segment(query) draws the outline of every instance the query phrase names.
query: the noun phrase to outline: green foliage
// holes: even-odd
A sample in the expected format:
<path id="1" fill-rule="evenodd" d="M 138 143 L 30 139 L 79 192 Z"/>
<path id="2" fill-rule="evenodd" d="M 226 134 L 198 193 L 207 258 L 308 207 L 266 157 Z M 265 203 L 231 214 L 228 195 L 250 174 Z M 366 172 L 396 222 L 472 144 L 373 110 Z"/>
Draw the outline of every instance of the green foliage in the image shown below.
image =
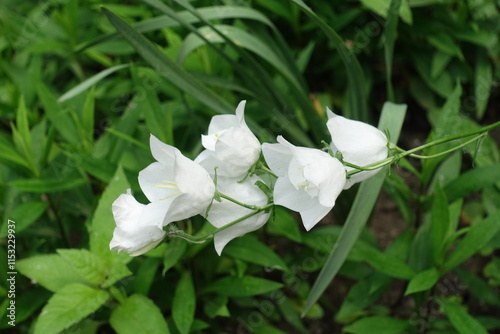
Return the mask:
<path id="1" fill-rule="evenodd" d="M 500 323 L 493 317 L 500 309 L 500 165 L 498 130 L 475 143 L 465 144 L 470 137 L 425 149 L 420 155 L 435 155 L 463 143 L 463 150 L 417 163 L 409 156 L 357 187 L 343 193 L 325 224 L 305 233 L 292 212 L 277 206 L 265 228 L 230 242 L 219 258 L 210 242 L 192 245 L 179 238 L 169 240 L 137 259 L 108 250 L 115 224 L 110 206 L 128 188 L 144 204 L 136 174 L 153 161 L 148 146 L 150 133 L 193 158 L 201 151 L 200 137 L 214 114 L 232 113 L 239 100 L 247 99 L 246 121 L 261 141 L 273 141 L 280 133 L 296 145 L 320 147 L 321 140 L 327 141 L 325 106 L 343 115 L 375 124 L 389 133 L 392 142 L 411 149 L 416 141 L 427 141 L 470 132 L 498 120 L 500 65 L 500 10 L 498 2 L 482 0 L 470 1 L 405 0 L 351 1 L 183 1 L 112 1 L 101 7 L 93 0 L 22 2 L 7 0 L 0 5 L 0 21 L 3 28 L 0 40 L 0 177 L 0 259 L 0 328 L 8 330 L 9 271 L 7 260 L 9 235 L 16 234 L 16 330 L 20 333 L 216 333 L 238 330 L 259 333 L 306 333 L 317 327 L 327 332 L 364 333 L 483 333 L 499 331 Z M 176 224 L 194 235 L 202 235 L 214 229 L 200 216 Z M 15 222 L 15 232 L 9 226 L 9 220 Z"/>

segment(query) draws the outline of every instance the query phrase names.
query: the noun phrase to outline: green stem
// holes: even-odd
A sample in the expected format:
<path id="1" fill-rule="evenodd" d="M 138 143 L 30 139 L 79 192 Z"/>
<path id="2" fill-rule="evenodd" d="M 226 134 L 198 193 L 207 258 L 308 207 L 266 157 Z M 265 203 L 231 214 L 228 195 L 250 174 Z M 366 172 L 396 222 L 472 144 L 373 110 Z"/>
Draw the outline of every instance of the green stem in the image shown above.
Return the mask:
<path id="1" fill-rule="evenodd" d="M 206 234 L 199 236 L 194 236 L 186 233 L 180 230 L 172 231 L 167 234 L 167 236 L 172 237 L 179 237 L 188 241 L 195 243 L 202 243 L 211 238 L 217 233 L 222 231 L 240 222 L 272 207 L 275 203 L 270 203 L 263 207 L 255 207 L 254 211 L 235 220 L 229 223 Z"/>
<path id="2" fill-rule="evenodd" d="M 479 134 L 482 134 L 476 137 L 464 144 L 462 144 L 452 149 L 439 153 L 439 155 L 452 152 L 480 138 L 489 131 L 500 126 L 500 121 L 495 123 L 494 123 L 480 129 L 463 134 L 455 135 L 443 138 L 430 142 L 407 151 L 404 151 L 396 146 L 395 147 L 400 153 L 392 156 L 380 161 L 364 166 L 359 166 L 343 161 L 344 165 L 357 169 L 348 172 L 346 176 L 350 176 L 365 171 L 375 170 L 392 163 L 406 156 L 421 157 L 425 157 L 414 154 L 414 152 L 420 151 L 429 147 L 442 144 L 451 141 Z M 429 156 L 431 159 L 433 156 Z"/>
<path id="3" fill-rule="evenodd" d="M 220 196 L 220 197 L 225 199 L 238 205 L 251 210 L 257 210 L 261 208 L 259 207 L 254 205 L 250 205 L 243 203 L 224 194 L 217 191 L 217 193 L 216 195 Z"/>
<path id="4" fill-rule="evenodd" d="M 464 147 L 486 135 L 486 133 L 482 133 L 484 134 L 479 135 L 468 141 L 458 146 L 433 155 L 424 155 L 410 154 L 410 156 L 415 158 L 422 159 L 430 159 L 445 155 L 463 147 Z"/>

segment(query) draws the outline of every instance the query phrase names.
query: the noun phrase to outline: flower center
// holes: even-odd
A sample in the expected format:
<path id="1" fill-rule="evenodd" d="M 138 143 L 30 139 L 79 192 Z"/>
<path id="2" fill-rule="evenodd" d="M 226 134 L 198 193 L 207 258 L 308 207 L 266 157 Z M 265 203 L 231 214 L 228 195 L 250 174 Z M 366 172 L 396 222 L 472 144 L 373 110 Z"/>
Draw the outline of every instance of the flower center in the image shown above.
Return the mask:
<path id="1" fill-rule="evenodd" d="M 173 190 L 174 191 L 165 197 L 160 199 L 161 200 L 167 199 L 177 195 L 181 194 L 181 192 L 178 187 L 176 183 L 172 181 L 168 181 L 164 180 L 163 183 L 164 184 L 156 184 L 155 187 L 163 189 Z"/>

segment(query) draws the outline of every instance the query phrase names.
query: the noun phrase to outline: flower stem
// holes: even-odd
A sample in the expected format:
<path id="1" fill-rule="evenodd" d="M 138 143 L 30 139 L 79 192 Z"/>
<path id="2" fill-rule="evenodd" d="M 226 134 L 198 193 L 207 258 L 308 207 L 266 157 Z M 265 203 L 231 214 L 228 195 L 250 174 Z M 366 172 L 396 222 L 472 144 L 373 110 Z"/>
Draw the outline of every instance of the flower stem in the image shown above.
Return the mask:
<path id="1" fill-rule="evenodd" d="M 500 126 L 500 121 L 477 130 L 462 134 L 450 136 L 435 140 L 407 151 L 405 151 L 395 145 L 394 147 L 399 153 L 380 161 L 363 166 L 358 166 L 345 161 L 343 161 L 344 165 L 355 168 L 355 170 L 350 171 L 346 174 L 349 176 L 365 171 L 375 170 L 392 163 L 404 157 L 409 156 L 422 159 L 428 159 L 438 157 L 442 155 L 447 154 L 465 146 L 485 136 L 488 131 Z M 468 137 L 479 134 L 480 134 L 470 140 L 453 148 L 437 154 L 428 156 L 417 155 L 415 152 L 437 145 L 467 137 Z"/>
<path id="2" fill-rule="evenodd" d="M 253 205 L 246 204 L 239 201 L 235 199 L 217 191 L 217 195 L 220 197 L 225 199 L 238 205 L 251 210 L 256 210 L 260 209 L 260 207 Z"/>
<path id="3" fill-rule="evenodd" d="M 173 237 L 179 237 L 190 242 L 195 243 L 203 243 L 207 240 L 211 239 L 215 234 L 224 230 L 238 223 L 242 222 L 242 221 L 255 215 L 260 212 L 270 209 L 273 205 L 275 204 L 271 203 L 261 207 L 254 206 L 254 211 L 247 214 L 229 223 L 206 234 L 200 236 L 196 236 L 188 234 L 183 231 L 179 230 L 170 231 L 166 236 Z"/>

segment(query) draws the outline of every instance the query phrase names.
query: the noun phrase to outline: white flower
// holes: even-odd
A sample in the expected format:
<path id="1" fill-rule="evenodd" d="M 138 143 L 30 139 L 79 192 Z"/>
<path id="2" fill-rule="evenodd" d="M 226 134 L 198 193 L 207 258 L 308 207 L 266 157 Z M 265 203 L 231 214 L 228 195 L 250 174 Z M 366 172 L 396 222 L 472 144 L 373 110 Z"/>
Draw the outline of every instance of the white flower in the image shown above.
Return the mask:
<path id="1" fill-rule="evenodd" d="M 263 143 L 262 150 L 264 157 L 269 167 L 278 177 L 274 189 L 274 203 L 300 213 L 305 229 L 309 230 L 323 218 L 333 207 L 338 196 L 344 187 L 346 180 L 346 171 L 341 162 L 327 153 L 316 149 L 295 146 L 286 141 L 282 136 L 277 137 L 278 144 Z"/>
<path id="2" fill-rule="evenodd" d="M 202 135 L 202 144 L 206 150 L 202 152 L 195 161 L 203 166 L 208 170 L 212 170 L 217 167 L 217 174 L 221 176 L 236 177 L 241 177 L 245 175 L 253 164 L 257 161 L 260 155 L 260 142 L 251 131 L 248 127 L 244 119 L 244 109 L 246 101 L 241 101 L 236 110 L 236 115 L 218 115 L 213 117 L 209 125 L 208 135 Z M 212 155 L 215 159 L 205 160 Z"/>
<path id="3" fill-rule="evenodd" d="M 129 188 L 127 193 L 119 196 L 114 202 L 112 206 L 113 215 L 117 226 L 114 231 L 110 246 L 111 250 L 125 251 L 134 256 L 140 255 L 153 248 L 162 241 L 166 233 L 161 229 L 161 223 L 165 214 L 165 209 L 160 202 L 152 203 L 145 205 L 137 202 L 131 193 Z"/>
<path id="4" fill-rule="evenodd" d="M 238 182 L 238 178 L 230 178 L 222 177 L 218 178 L 217 187 L 219 192 L 245 204 L 259 206 L 261 207 L 266 205 L 268 200 L 267 196 L 254 184 L 261 179 L 256 176 L 252 176 L 242 182 Z M 266 213 L 262 211 L 238 223 L 219 232 L 214 235 L 214 245 L 217 252 L 220 255 L 223 249 L 228 242 L 235 238 L 256 230 L 263 226 L 269 219 L 270 213 Z M 253 212 L 253 210 L 238 205 L 223 198 L 221 202 L 214 201 L 206 219 L 213 225 L 218 228 L 222 227 L 248 214 Z"/>
<path id="5" fill-rule="evenodd" d="M 358 121 L 347 119 L 341 116 L 336 115 L 327 108 L 329 118 L 327 125 L 329 131 L 332 137 L 331 149 L 335 152 L 340 151 L 344 161 L 359 166 L 364 166 L 387 158 L 388 154 L 388 147 L 387 149 L 388 140 L 384 133 L 378 129 L 368 124 Z M 348 189 L 354 184 L 367 179 L 379 172 L 380 169 L 370 171 L 364 171 L 353 175 L 348 179 L 344 189 Z M 346 167 L 348 172 L 355 168 Z"/>
<path id="6" fill-rule="evenodd" d="M 171 222 L 182 220 L 198 214 L 204 214 L 212 200 L 215 192 L 215 186 L 208 172 L 201 166 L 184 156 L 177 148 L 163 143 L 151 134 L 150 141 L 150 145 L 153 157 L 158 161 L 151 164 L 139 173 L 139 183 L 142 190 L 151 203 L 160 202 L 166 209 L 166 214 L 163 220 L 162 225 L 164 226 Z"/>

